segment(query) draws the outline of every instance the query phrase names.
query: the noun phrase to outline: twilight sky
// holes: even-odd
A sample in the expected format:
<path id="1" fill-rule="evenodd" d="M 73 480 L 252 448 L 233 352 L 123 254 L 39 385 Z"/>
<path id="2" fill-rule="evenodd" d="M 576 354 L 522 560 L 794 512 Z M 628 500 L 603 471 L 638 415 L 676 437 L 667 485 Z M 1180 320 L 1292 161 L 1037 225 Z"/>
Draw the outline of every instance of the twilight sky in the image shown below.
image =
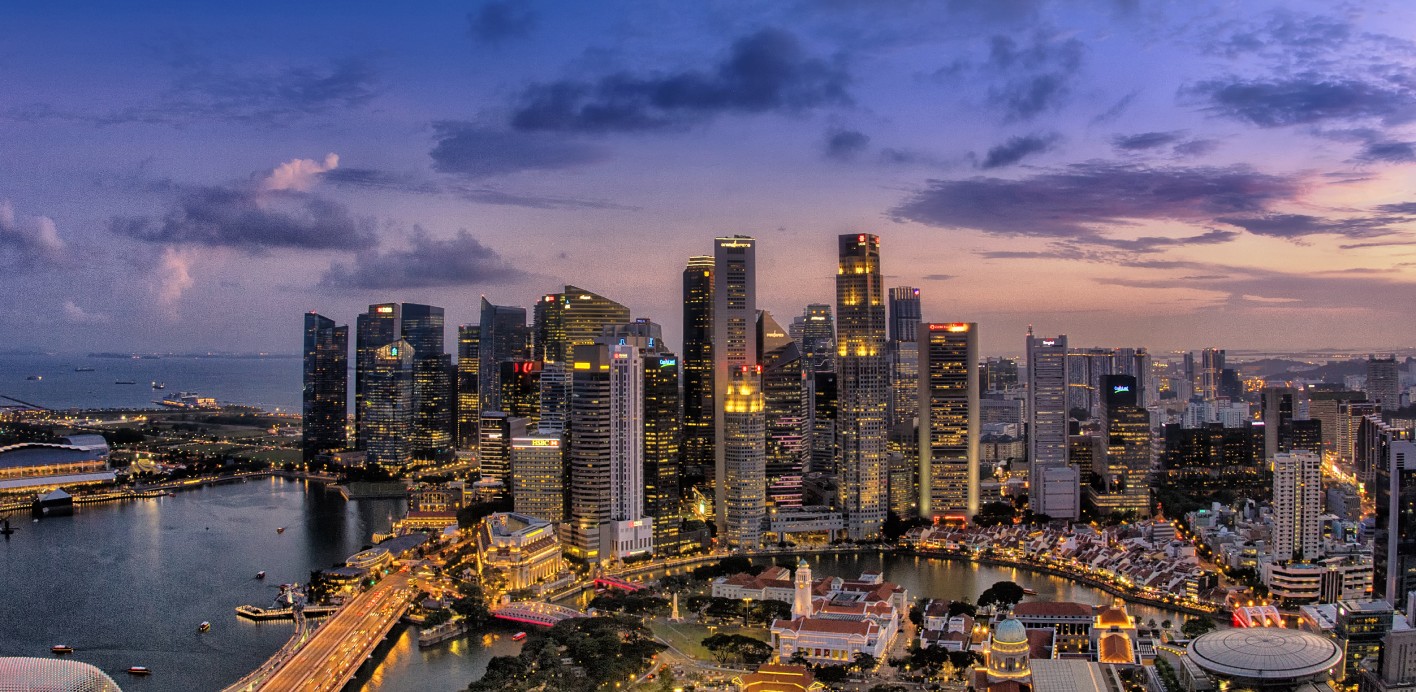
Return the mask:
<path id="1" fill-rule="evenodd" d="M 166 2 L 55 2 L 0 7 L 0 290 L 0 339 L 7 347 L 58 350 L 298 350 L 300 313 L 313 309 L 346 323 L 369 302 L 397 300 L 445 305 L 450 324 L 476 320 L 477 297 L 523 306 L 569 282 L 607 295 L 662 324 L 677 345 L 681 318 L 679 276 L 688 255 L 710 253 L 713 236 L 743 232 L 759 238 L 759 303 L 785 324 L 808 302 L 833 302 L 836 233 L 878 232 L 888 284 L 921 287 L 926 319 L 979 321 L 985 353 L 1018 353 L 1027 323 L 1085 345 L 1392 348 L 1416 342 L 1416 5 L 1400 2 L 1149 2 L 1138 0 L 788 0 L 780 2 Z"/>

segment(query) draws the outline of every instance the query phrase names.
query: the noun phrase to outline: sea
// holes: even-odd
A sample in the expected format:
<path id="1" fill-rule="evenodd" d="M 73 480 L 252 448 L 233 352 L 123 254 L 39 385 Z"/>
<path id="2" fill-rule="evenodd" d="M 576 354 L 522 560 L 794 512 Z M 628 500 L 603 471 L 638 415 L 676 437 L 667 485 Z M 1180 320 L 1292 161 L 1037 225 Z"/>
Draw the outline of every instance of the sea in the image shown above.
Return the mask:
<path id="1" fill-rule="evenodd" d="M 54 409 L 83 408 L 155 408 L 157 400 L 186 391 L 214 398 L 224 404 L 250 405 L 275 412 L 300 412 L 302 393 L 302 359 L 296 355 L 234 356 L 207 355 L 105 356 L 86 354 L 0 354 L 0 406 L 22 403 Z"/>

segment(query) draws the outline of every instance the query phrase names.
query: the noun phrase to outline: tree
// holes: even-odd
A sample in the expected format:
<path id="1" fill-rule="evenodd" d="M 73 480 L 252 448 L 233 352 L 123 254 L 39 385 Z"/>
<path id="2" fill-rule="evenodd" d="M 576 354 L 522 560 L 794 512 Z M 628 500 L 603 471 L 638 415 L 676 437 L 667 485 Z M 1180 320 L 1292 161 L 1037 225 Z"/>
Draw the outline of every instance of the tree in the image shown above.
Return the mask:
<path id="1" fill-rule="evenodd" d="M 1193 639 L 1217 628 L 1216 624 L 1208 618 L 1190 618 L 1183 623 L 1181 629 L 1182 633 L 1186 638 Z"/>
<path id="2" fill-rule="evenodd" d="M 877 659 L 872 655 L 866 652 L 859 652 L 855 657 L 850 667 L 853 671 L 864 672 L 872 670 L 878 665 Z"/>
<path id="3" fill-rule="evenodd" d="M 909 610 L 908 617 L 910 622 L 917 627 L 922 627 L 924 618 L 922 606 L 918 603 L 914 603 Z"/>
<path id="4" fill-rule="evenodd" d="M 1025 595 L 1023 588 L 1014 582 L 1005 580 L 994 583 L 980 595 L 977 602 L 979 606 L 997 605 L 1006 607 L 1010 607 L 1020 602 Z"/>
<path id="5" fill-rule="evenodd" d="M 961 615 L 966 615 L 971 618 L 977 616 L 977 607 L 966 600 L 951 601 L 949 605 L 948 612 L 949 617 L 952 618 Z"/>
<path id="6" fill-rule="evenodd" d="M 836 665 L 824 665 L 816 666 L 813 670 L 816 679 L 824 683 L 829 684 L 837 683 L 845 681 L 848 677 L 848 671 L 844 666 Z"/>

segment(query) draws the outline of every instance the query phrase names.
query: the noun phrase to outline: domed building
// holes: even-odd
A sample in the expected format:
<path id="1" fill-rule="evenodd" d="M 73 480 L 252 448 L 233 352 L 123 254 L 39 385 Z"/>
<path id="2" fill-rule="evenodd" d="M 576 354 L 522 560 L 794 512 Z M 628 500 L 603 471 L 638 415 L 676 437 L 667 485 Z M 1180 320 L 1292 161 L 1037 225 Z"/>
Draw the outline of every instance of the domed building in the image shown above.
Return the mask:
<path id="1" fill-rule="evenodd" d="M 1186 670 L 1182 673 L 1190 690 L 1236 688 L 1271 690 L 1291 690 L 1313 683 L 1321 684 L 1329 680 L 1342 661 L 1342 652 L 1335 642 L 1323 636 L 1295 629 L 1271 627 L 1225 629 L 1207 633 L 1191 641 L 1186 651 Z"/>
<path id="2" fill-rule="evenodd" d="M 1030 662 L 1031 648 L 1025 626 L 1015 618 L 1009 617 L 998 624 L 985 644 L 983 651 L 984 661 L 981 669 L 976 670 L 978 689 L 1005 692 L 1016 690 L 1030 690 L 1032 673 Z"/>
<path id="3" fill-rule="evenodd" d="M 98 668 L 82 662 L 58 659 L 23 657 L 0 657 L 0 690 L 24 690 L 28 692 L 122 692 L 114 680 Z"/>

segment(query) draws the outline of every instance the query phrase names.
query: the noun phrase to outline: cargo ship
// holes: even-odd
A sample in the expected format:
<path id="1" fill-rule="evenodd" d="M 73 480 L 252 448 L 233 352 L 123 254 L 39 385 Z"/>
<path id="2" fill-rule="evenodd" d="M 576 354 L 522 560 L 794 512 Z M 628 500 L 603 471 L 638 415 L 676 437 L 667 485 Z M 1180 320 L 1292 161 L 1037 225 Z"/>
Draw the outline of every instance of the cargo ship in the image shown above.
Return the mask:
<path id="1" fill-rule="evenodd" d="M 194 392 L 181 392 L 176 395 L 170 395 L 154 402 L 170 408 L 187 409 L 202 409 L 207 410 L 221 408 L 215 398 L 201 396 Z"/>

